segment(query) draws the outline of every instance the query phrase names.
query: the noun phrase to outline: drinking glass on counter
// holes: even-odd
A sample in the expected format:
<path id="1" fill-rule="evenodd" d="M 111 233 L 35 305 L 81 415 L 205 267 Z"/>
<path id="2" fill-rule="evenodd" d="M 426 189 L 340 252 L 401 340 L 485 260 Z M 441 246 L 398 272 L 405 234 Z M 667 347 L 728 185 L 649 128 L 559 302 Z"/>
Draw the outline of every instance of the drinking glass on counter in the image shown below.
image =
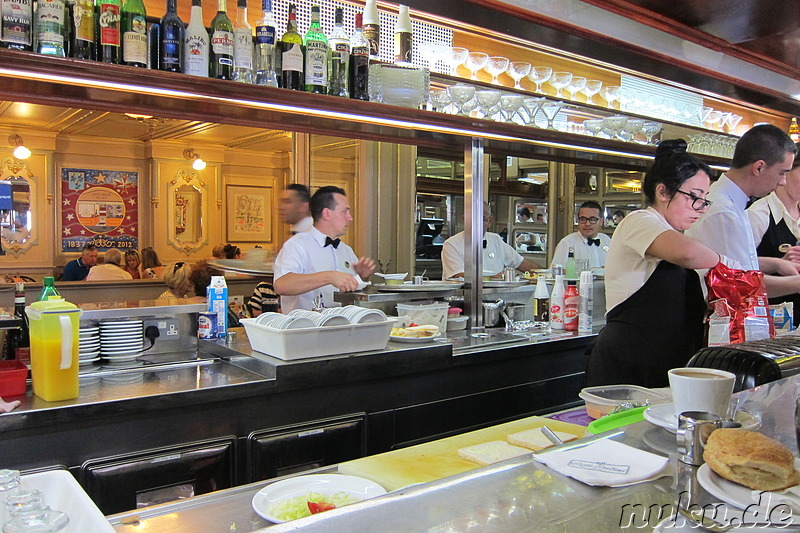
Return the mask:
<path id="1" fill-rule="evenodd" d="M 543 93 L 541 88 L 542 84 L 549 80 L 553 72 L 552 68 L 543 66 L 533 66 L 528 76 L 529 80 L 535 83 L 536 87 L 534 92 Z"/>
<path id="2" fill-rule="evenodd" d="M 594 104 L 593 97 L 600 92 L 602 86 L 602 82 L 598 80 L 587 80 L 585 85 L 581 92 L 585 94 L 587 98 L 587 103 Z"/>
<path id="3" fill-rule="evenodd" d="M 471 72 L 470 80 L 478 80 L 477 72 L 485 68 L 489 62 L 489 58 L 488 54 L 481 52 L 469 52 L 465 64 L 466 68 Z"/>
<path id="4" fill-rule="evenodd" d="M 499 75 L 507 71 L 509 64 L 509 59 L 502 57 L 490 57 L 485 67 L 485 69 L 492 77 L 491 83 L 497 85 L 502 85 L 498 79 Z"/>
<path id="5" fill-rule="evenodd" d="M 562 90 L 569 85 L 572 80 L 573 74 L 569 72 L 554 72 L 550 78 L 549 82 L 552 86 L 556 88 L 556 98 L 564 98 Z"/>
<path id="6" fill-rule="evenodd" d="M 520 81 L 530 74 L 532 66 L 531 63 L 523 62 L 511 62 L 507 70 L 507 74 L 515 81 L 514 89 L 524 90 Z"/>

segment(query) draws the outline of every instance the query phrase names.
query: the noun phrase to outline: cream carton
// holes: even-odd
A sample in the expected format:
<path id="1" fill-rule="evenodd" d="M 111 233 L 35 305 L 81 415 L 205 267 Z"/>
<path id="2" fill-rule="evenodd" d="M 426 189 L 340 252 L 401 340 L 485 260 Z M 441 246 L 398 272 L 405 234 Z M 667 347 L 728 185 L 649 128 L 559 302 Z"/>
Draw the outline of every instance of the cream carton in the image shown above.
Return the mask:
<path id="1" fill-rule="evenodd" d="M 228 290 L 224 276 L 212 276 L 210 285 L 207 288 L 207 294 L 208 312 L 216 314 L 216 337 L 223 338 L 227 337 L 228 301 Z"/>

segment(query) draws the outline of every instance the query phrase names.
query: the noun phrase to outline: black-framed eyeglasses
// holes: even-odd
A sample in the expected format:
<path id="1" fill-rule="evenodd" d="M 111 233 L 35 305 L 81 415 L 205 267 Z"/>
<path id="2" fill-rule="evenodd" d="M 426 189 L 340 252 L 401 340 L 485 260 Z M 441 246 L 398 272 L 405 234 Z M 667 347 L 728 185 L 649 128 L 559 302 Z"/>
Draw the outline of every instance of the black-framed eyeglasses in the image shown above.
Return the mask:
<path id="1" fill-rule="evenodd" d="M 588 217 L 579 216 L 578 218 L 578 222 L 581 223 L 588 223 L 586 222 L 593 224 L 597 223 L 600 219 L 597 217 L 592 217 L 586 218 Z"/>
<path id="2" fill-rule="evenodd" d="M 676 192 L 680 193 L 692 199 L 691 207 L 697 211 L 701 211 L 711 206 L 713 202 L 697 196 L 695 194 L 678 189 Z"/>
<path id="3" fill-rule="evenodd" d="M 185 263 L 181 261 L 177 262 L 176 262 L 173 269 L 173 273 L 176 273 L 179 269 L 183 267 Z"/>

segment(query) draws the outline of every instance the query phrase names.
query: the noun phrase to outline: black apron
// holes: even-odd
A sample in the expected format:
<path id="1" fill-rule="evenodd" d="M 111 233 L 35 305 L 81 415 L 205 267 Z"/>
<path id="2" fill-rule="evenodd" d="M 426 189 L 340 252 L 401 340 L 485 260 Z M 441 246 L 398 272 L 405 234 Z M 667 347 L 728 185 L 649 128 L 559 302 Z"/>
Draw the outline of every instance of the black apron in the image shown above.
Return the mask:
<path id="1" fill-rule="evenodd" d="M 779 246 L 783 244 L 795 245 L 798 240 L 786 224 L 782 218 L 777 224 L 770 211 L 769 221 L 769 225 L 757 249 L 757 255 L 763 257 L 773 257 L 782 258 L 784 253 L 779 251 Z M 778 304 L 784 302 L 793 302 L 794 315 L 793 324 L 796 328 L 800 322 L 800 294 L 793 294 L 769 299 L 769 304 Z"/>
<path id="2" fill-rule="evenodd" d="M 667 370 L 684 366 L 703 345 L 704 333 L 704 319 L 707 307 L 702 293 L 699 276 L 696 272 L 662 260 L 644 285 L 627 299 L 612 309 L 606 316 L 606 325 L 600 333 L 592 349 L 588 364 L 587 378 L 588 386 L 620 384 L 632 384 L 651 388 L 668 386 Z"/>

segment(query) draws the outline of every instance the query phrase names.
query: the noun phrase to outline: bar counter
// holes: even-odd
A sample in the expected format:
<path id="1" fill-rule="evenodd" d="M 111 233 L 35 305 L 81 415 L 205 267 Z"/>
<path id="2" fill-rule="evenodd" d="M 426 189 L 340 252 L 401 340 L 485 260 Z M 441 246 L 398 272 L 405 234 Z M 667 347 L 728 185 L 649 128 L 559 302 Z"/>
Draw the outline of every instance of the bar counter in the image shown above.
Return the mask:
<path id="1" fill-rule="evenodd" d="M 130 533 L 143 530 L 176 533 L 194 531 L 248 531 L 263 527 L 272 532 L 301 530 L 310 532 L 349 531 L 375 531 L 378 523 L 386 533 L 417 531 L 515 531 L 593 533 L 600 531 L 651 531 L 663 519 L 674 513 L 679 492 L 684 492 L 683 500 L 705 506 L 716 501 L 696 481 L 696 468 L 676 461 L 675 435 L 644 421 L 567 444 L 558 448 L 579 446 L 596 439 L 611 439 L 670 458 L 664 476 L 655 480 L 625 487 L 607 488 L 592 487 L 563 476 L 524 456 L 425 484 L 400 489 L 383 496 L 295 521 L 274 525 L 256 515 L 250 503 L 256 492 L 274 480 L 256 483 L 187 500 L 109 517 L 117 532 Z M 794 412 L 800 376 L 794 376 L 737 394 L 743 399 L 743 408 L 762 420 L 760 432 L 778 440 L 797 453 Z M 335 466 L 314 473 L 336 473 Z"/>

